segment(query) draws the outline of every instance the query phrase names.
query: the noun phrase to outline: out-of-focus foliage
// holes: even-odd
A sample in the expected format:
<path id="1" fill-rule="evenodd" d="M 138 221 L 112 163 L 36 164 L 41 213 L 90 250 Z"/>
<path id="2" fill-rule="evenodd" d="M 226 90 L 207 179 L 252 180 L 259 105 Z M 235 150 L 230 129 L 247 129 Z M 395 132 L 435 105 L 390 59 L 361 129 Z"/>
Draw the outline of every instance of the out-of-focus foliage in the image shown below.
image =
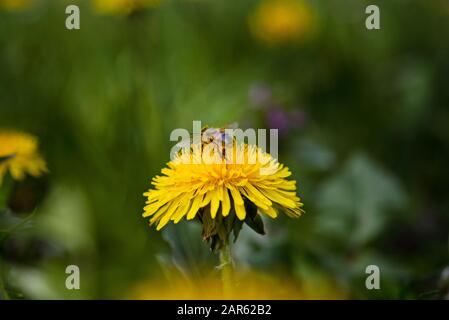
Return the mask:
<path id="1" fill-rule="evenodd" d="M 358 247 L 373 239 L 384 227 L 384 222 L 388 220 L 388 215 L 392 213 L 389 209 L 397 209 L 402 207 L 404 202 L 404 196 L 396 181 L 391 177 L 381 172 L 366 158 L 362 156 L 356 155 L 345 164 L 342 172 L 331 178 L 323 184 L 317 196 L 320 200 L 317 205 L 320 211 L 318 225 L 324 237 L 328 236 L 343 240 L 350 247 Z M 335 220 L 335 216 L 340 217 Z"/>
<path id="2" fill-rule="evenodd" d="M 169 159 L 171 129 L 192 127 L 192 120 L 199 120 L 212 127 L 238 122 L 241 127 L 279 128 L 280 161 L 288 165 L 297 180 L 306 213 L 297 220 L 265 220 L 267 235 L 259 237 L 243 227 L 233 253 L 242 276 L 249 273 L 258 294 L 289 281 L 287 293 L 253 295 L 271 298 L 447 298 L 449 202 L 447 183 L 449 176 L 449 41 L 449 4 L 443 0 L 377 1 L 381 14 L 381 30 L 365 30 L 365 8 L 372 2 L 336 0 L 294 1 L 302 13 L 278 10 L 277 20 L 263 18 L 269 5 L 293 2 L 276 0 L 213 1 L 209 0 L 125 1 L 129 6 L 119 9 L 120 0 L 107 2 L 116 9 L 101 12 L 98 1 L 0 0 L 0 127 L 22 130 L 38 136 L 50 173 L 42 178 L 15 182 L 0 213 L 0 253 L 2 282 L 12 298 L 151 298 L 172 279 L 201 279 L 206 282 L 215 276 L 216 258 L 201 241 L 198 226 L 184 222 L 161 233 L 149 228 L 141 214 L 150 180 Z M 65 5 L 76 3 L 81 7 L 81 30 L 65 29 Z M 381 290 L 365 289 L 366 265 L 379 265 L 381 272 Z M 81 290 L 67 290 L 65 268 L 74 263 L 81 271 Z M 194 299 L 207 294 L 207 289 L 192 289 Z M 160 290 L 165 299 L 174 292 Z"/>

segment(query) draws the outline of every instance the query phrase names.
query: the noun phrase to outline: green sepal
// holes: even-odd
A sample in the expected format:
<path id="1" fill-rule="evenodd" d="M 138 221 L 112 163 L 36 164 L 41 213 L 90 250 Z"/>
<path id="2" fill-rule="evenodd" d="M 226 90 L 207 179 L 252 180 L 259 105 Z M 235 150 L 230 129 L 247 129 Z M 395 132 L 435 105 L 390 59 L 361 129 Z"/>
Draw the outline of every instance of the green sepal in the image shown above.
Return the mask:
<path id="1" fill-rule="evenodd" d="M 199 215 L 200 218 L 203 226 L 202 232 L 203 240 L 207 240 L 217 234 L 216 222 L 215 220 L 211 218 L 209 206 L 208 206 L 202 210 L 201 211 Z"/>
<path id="2" fill-rule="evenodd" d="M 245 206 L 247 215 L 246 213 L 245 223 L 258 234 L 265 235 L 265 233 L 263 221 L 257 211 L 257 207 L 253 204 L 248 201 L 246 201 Z"/>
<path id="3" fill-rule="evenodd" d="M 237 219 L 233 226 L 234 243 L 236 242 L 243 225 L 243 221 Z"/>
<path id="4" fill-rule="evenodd" d="M 237 240 L 244 223 L 245 223 L 258 234 L 265 235 L 264 224 L 262 219 L 257 211 L 257 207 L 249 201 L 245 201 L 246 218 L 243 220 L 238 219 L 233 207 L 232 206 L 228 216 L 224 217 L 220 214 L 217 214 L 215 218 L 211 218 L 210 205 L 203 208 L 198 213 L 197 217 L 202 226 L 202 234 L 203 240 L 209 243 L 211 251 L 216 252 L 228 244 L 230 235 L 232 233 L 234 237 L 233 242 Z"/>

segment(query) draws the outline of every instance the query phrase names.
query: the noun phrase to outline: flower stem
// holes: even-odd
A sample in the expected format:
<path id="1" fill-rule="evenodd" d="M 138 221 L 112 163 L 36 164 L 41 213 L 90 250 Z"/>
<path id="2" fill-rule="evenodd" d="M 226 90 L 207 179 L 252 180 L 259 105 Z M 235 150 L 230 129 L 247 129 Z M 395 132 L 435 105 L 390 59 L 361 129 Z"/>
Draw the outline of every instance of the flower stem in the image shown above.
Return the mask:
<path id="1" fill-rule="evenodd" d="M 233 264 L 230 245 L 227 242 L 221 249 L 219 253 L 221 276 L 223 290 L 223 294 L 225 299 L 229 299 L 232 295 L 233 277 Z"/>

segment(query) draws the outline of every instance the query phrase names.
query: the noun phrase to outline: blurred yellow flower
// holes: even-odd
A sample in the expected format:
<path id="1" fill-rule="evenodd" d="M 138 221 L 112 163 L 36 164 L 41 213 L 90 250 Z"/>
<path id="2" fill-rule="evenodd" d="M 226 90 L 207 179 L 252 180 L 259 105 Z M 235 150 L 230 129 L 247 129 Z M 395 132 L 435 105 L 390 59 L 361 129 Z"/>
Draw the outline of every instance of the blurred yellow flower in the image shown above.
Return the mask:
<path id="1" fill-rule="evenodd" d="M 34 0 L 0 0 L 0 8 L 2 8 L 9 11 L 20 11 L 29 8 L 34 2 Z"/>
<path id="2" fill-rule="evenodd" d="M 247 213 L 256 215 L 258 211 L 272 218 L 276 218 L 278 214 L 275 205 L 284 209 L 285 213 L 292 217 L 300 217 L 302 204 L 296 194 L 296 181 L 285 179 L 291 175 L 288 168 L 279 163 L 271 155 L 252 145 L 232 143 L 217 152 L 212 149 L 208 149 L 201 145 L 193 145 L 189 148 L 181 150 L 168 164 L 168 168 L 162 169 L 162 176 L 156 176 L 152 183 L 157 188 L 150 190 L 144 194 L 148 199 L 144 208 L 143 218 L 151 216 L 150 224 L 156 223 L 158 231 L 171 220 L 178 223 L 185 215 L 189 221 L 198 215 L 202 222 L 216 220 L 234 213 L 241 222 L 246 219 Z"/>
<path id="3" fill-rule="evenodd" d="M 220 279 L 211 276 L 200 279 L 190 280 L 172 275 L 170 275 L 170 280 L 165 282 L 159 280 L 155 281 L 149 280 L 131 289 L 131 296 L 126 298 L 141 300 L 221 300 L 225 299 L 238 300 L 305 300 L 310 299 L 339 300 L 347 298 L 347 294 L 340 288 L 327 278 L 324 278 L 317 282 L 307 281 L 309 280 L 298 282 L 291 279 L 281 279 L 264 273 L 256 272 L 247 272 L 236 275 L 235 284 L 232 288 L 231 292 L 224 294 Z"/>
<path id="4" fill-rule="evenodd" d="M 159 6 L 163 0 L 92 0 L 92 5 L 95 11 L 101 14 L 120 15 L 126 15 L 140 9 Z"/>
<path id="5" fill-rule="evenodd" d="M 1 130 L 0 133 L 0 186 L 8 169 L 14 180 L 23 180 L 26 174 L 37 177 L 48 171 L 44 160 L 38 153 L 38 142 L 36 138 L 28 134 L 19 132 Z"/>
<path id="6" fill-rule="evenodd" d="M 249 17 L 249 22 L 250 30 L 257 39 L 271 46 L 286 43 L 290 43 L 300 41 L 305 39 L 313 32 L 315 19 L 312 9 L 308 4 L 301 0 L 263 0 L 255 9 Z"/>

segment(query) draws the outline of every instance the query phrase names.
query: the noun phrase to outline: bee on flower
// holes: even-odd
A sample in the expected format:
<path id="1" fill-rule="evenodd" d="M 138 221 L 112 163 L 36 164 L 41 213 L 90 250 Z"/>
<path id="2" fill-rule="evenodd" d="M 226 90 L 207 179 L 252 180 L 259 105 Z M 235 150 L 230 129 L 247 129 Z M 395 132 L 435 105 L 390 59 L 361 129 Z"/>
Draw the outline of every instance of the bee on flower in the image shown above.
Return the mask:
<path id="1" fill-rule="evenodd" d="M 27 174 L 36 177 L 40 176 L 48 171 L 45 161 L 38 152 L 38 139 L 31 135 L 25 133 L 5 130 L 0 130 L 0 186 L 1 186 L 5 175 L 8 171 L 14 180 L 23 180 Z"/>
<path id="2" fill-rule="evenodd" d="M 288 43 L 294 43 L 303 41 L 313 33 L 315 25 L 315 16 L 311 7 L 304 0 L 263 0 L 254 10 L 249 17 L 249 24 L 250 30 L 254 37 L 263 43 L 272 46 Z"/>
<path id="3" fill-rule="evenodd" d="M 260 234 L 265 234 L 261 214 L 275 219 L 281 210 L 291 217 L 300 217 L 302 204 L 296 193 L 296 181 L 287 179 L 291 174 L 290 170 L 281 164 L 277 160 L 257 146 L 239 142 L 223 128 L 203 128 L 201 143 L 193 143 L 181 149 L 153 181 L 154 188 L 143 194 L 147 199 L 143 217 L 150 218 L 150 224 L 155 225 L 158 231 L 171 221 L 177 223 L 184 218 L 188 220 L 197 219 L 203 226 L 203 239 L 209 242 L 213 251 L 218 251 L 227 246 L 230 234 L 233 233 L 236 239 L 244 223 Z"/>

